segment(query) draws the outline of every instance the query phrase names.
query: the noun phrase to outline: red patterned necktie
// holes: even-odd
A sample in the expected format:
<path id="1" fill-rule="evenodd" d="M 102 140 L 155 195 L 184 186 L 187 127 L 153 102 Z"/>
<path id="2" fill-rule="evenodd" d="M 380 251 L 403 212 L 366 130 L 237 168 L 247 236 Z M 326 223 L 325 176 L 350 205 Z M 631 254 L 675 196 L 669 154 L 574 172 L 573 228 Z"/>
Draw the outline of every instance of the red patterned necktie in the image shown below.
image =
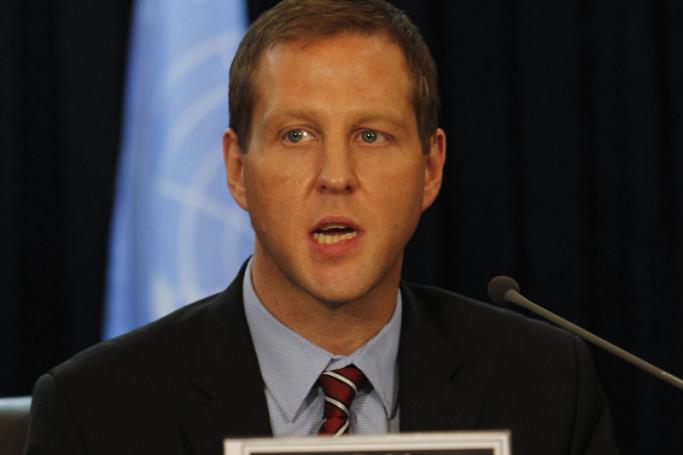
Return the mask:
<path id="1" fill-rule="evenodd" d="M 319 430 L 319 434 L 339 436 L 348 431 L 350 410 L 351 403 L 357 394 L 367 382 L 365 375 L 354 365 L 335 370 L 322 372 L 319 381 L 325 395 L 324 414 L 324 419 Z"/>

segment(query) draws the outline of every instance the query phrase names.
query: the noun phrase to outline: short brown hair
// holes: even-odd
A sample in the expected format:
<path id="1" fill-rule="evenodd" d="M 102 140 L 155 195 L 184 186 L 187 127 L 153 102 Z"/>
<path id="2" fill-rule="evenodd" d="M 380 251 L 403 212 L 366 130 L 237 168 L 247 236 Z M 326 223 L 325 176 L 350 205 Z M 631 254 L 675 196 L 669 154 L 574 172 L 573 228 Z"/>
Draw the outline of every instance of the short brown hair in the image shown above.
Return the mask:
<path id="1" fill-rule="evenodd" d="M 357 32 L 370 35 L 375 34 L 384 35 L 402 49 L 414 84 L 413 102 L 422 147 L 426 153 L 429 149 L 429 139 L 438 126 L 439 104 L 438 85 L 436 67 L 428 48 L 416 27 L 403 12 L 383 0 L 284 0 L 264 13 L 249 27 L 240 44 L 230 68 L 229 101 L 230 127 L 236 132 L 241 149 L 246 152 L 250 138 L 252 116 L 256 100 L 254 76 L 262 54 L 265 50 L 281 43 L 303 39 L 325 38 L 346 32 Z"/>

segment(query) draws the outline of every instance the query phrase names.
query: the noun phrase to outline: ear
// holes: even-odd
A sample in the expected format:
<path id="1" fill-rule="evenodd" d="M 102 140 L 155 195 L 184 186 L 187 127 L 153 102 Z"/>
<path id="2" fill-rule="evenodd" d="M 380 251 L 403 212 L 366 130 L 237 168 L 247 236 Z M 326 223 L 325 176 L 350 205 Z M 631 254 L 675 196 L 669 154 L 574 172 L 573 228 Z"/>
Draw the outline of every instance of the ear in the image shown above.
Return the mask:
<path id="1" fill-rule="evenodd" d="M 422 210 L 426 210 L 435 200 L 440 190 L 442 180 L 446 154 L 446 137 L 445 133 L 441 128 L 437 128 L 430 138 L 430 146 L 428 154 L 425 157 L 425 171 Z"/>
<path id="2" fill-rule="evenodd" d="M 244 180 L 244 161 L 246 157 L 242 151 L 237 139 L 237 135 L 232 129 L 228 128 L 223 135 L 223 152 L 224 162 L 226 170 L 227 182 L 228 187 L 236 203 L 243 209 L 248 211 L 247 200 L 246 200 Z"/>

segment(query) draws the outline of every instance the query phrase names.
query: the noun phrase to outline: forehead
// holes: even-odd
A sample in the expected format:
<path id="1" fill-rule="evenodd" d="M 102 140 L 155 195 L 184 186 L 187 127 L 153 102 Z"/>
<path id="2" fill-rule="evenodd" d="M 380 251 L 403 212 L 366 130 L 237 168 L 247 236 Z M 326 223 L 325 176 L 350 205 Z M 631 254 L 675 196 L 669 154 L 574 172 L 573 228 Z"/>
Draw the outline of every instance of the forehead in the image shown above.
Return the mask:
<path id="1" fill-rule="evenodd" d="M 261 111 L 278 106 L 302 106 L 350 110 L 355 109 L 385 109 L 404 110 L 408 107 L 412 110 L 412 82 L 402 49 L 383 35 L 377 34 L 345 33 L 334 36 L 316 39 L 292 41 L 278 44 L 266 50 L 260 58 L 255 77 L 256 96 L 256 109 Z"/>

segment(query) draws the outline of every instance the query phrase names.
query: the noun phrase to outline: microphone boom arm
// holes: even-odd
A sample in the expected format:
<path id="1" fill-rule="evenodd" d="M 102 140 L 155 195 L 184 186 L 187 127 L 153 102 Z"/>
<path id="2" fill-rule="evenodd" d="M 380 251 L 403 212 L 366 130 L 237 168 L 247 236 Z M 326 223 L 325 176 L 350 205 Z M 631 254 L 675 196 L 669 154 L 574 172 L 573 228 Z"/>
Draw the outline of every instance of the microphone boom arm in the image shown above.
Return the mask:
<path id="1" fill-rule="evenodd" d="M 569 321 L 542 307 L 529 300 L 522 295 L 513 287 L 505 291 L 504 296 L 505 301 L 516 304 L 561 327 L 591 343 L 636 366 L 644 370 L 679 389 L 683 391 L 683 380 L 628 352 L 623 349 Z"/>

